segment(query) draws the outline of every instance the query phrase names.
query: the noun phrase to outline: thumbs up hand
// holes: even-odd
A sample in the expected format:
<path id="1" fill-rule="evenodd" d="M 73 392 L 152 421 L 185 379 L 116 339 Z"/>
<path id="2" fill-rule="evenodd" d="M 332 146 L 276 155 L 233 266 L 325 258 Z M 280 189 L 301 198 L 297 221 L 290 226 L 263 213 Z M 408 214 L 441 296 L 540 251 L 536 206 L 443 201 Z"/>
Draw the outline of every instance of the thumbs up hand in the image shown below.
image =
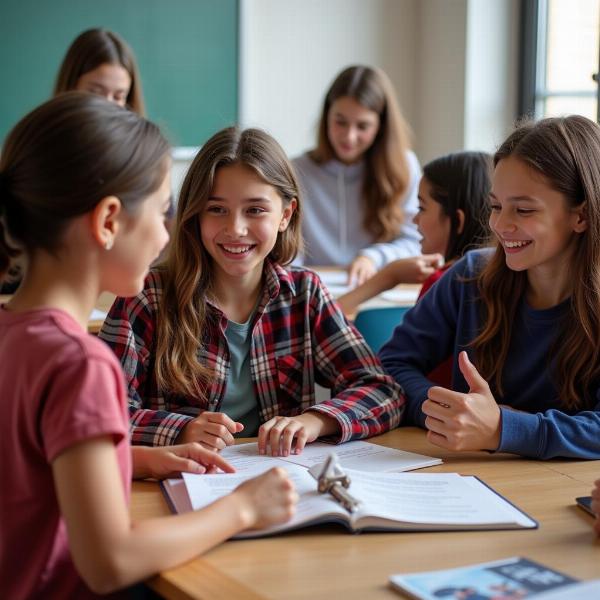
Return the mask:
<path id="1" fill-rule="evenodd" d="M 428 399 L 422 404 L 422 410 L 427 416 L 425 423 L 428 430 L 428 438 L 431 443 L 450 450 L 496 450 L 500 442 L 501 424 L 501 416 L 500 409 L 491 392 L 488 383 L 483 379 L 469 359 L 465 351 L 459 354 L 459 367 L 469 387 L 469 392 L 465 394 L 440 387 L 433 387 L 428 390 Z"/>

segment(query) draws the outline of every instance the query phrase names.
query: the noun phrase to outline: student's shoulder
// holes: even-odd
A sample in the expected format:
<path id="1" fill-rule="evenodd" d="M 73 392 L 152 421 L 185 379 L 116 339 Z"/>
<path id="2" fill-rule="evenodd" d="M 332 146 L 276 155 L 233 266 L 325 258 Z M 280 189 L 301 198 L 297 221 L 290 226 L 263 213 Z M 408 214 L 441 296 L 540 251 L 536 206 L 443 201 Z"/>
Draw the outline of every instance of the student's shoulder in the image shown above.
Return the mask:
<path id="1" fill-rule="evenodd" d="M 143 289 L 138 296 L 151 303 L 159 302 L 158 301 L 162 295 L 164 284 L 164 278 L 165 270 L 162 268 L 152 268 L 149 272 L 144 281 L 144 285 Z"/>
<path id="2" fill-rule="evenodd" d="M 310 157 L 310 152 L 307 151 L 300 155 L 292 159 L 292 163 L 295 167 L 300 168 L 307 168 L 316 164 Z"/>
<path id="3" fill-rule="evenodd" d="M 116 357 L 109 347 L 96 336 L 89 334 L 78 325 L 70 315 L 61 311 L 49 311 L 42 322 L 32 329 L 37 337 L 35 343 L 36 353 L 46 356 L 45 361 L 48 368 L 52 364 L 56 370 L 63 366 L 70 367 L 78 365 L 82 368 L 94 362 L 105 364 L 116 373 L 120 374 L 120 366 Z"/>
<path id="4" fill-rule="evenodd" d="M 311 152 L 308 151 L 292 159 L 292 163 L 297 175 L 303 180 L 307 177 L 318 176 L 322 176 L 328 172 L 324 169 L 324 165 L 314 160 L 311 156 Z"/>
<path id="5" fill-rule="evenodd" d="M 494 248 L 482 248 L 480 249 L 472 250 L 465 253 L 455 264 L 450 267 L 449 272 L 456 276 L 463 278 L 470 278 L 478 276 L 490 260 L 494 252 Z"/>
<path id="6" fill-rule="evenodd" d="M 303 297 L 310 305 L 323 307 L 332 303 L 333 299 L 330 292 L 321 279 L 318 273 L 306 267 L 295 266 L 291 266 L 286 269 L 289 275 L 290 280 L 293 281 L 294 295 L 298 298 Z"/>
<path id="7" fill-rule="evenodd" d="M 284 286 L 288 288 L 293 295 L 305 295 L 307 292 L 311 294 L 320 293 L 324 288 L 323 284 L 318 274 L 314 271 L 305 267 L 300 266 L 290 265 L 283 267 L 279 265 L 275 265 L 275 269 L 280 282 Z"/>

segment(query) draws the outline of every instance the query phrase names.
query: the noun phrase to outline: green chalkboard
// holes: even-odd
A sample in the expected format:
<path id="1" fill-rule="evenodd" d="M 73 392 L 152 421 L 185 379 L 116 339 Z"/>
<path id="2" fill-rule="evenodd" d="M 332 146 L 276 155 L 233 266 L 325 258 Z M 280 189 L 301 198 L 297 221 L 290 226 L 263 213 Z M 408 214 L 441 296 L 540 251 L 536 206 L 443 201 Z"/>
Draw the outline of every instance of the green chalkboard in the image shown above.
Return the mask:
<path id="1" fill-rule="evenodd" d="M 219 129 L 237 121 L 238 41 L 238 0 L 0 0 L 0 144 L 15 123 L 32 108 L 50 97 L 57 72 L 68 46 L 80 32 L 93 27 L 104 27 L 119 33 L 132 48 L 138 60 L 148 117 L 161 125 L 174 146 L 198 146 Z"/>

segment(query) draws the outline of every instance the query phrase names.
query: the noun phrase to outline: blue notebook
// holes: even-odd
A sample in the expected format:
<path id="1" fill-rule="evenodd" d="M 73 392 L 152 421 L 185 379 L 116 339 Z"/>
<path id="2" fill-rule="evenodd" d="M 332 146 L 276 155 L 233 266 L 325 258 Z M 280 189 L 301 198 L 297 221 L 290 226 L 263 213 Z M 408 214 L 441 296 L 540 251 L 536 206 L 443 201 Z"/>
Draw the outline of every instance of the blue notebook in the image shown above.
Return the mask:
<path id="1" fill-rule="evenodd" d="M 508 559 L 485 563 L 475 564 L 465 567 L 443 570 L 391 575 L 390 580 L 392 587 L 417 600 L 430 600 L 463 598 L 473 600 L 488 600 L 496 598 L 532 598 L 547 592 L 562 588 L 566 590 L 579 580 L 523 557 L 513 557 Z"/>

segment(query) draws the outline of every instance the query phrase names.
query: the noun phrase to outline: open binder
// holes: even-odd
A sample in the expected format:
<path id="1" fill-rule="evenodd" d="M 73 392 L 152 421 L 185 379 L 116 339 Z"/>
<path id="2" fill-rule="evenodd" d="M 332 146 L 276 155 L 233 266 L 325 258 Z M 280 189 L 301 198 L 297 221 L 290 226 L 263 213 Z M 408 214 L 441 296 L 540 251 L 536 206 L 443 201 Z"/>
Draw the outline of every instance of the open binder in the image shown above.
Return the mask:
<path id="1" fill-rule="evenodd" d="M 309 470 L 294 464 L 284 464 L 300 496 L 295 516 L 286 523 L 264 529 L 242 532 L 237 538 L 260 537 L 323 523 L 341 524 L 352 532 L 369 531 L 433 531 L 456 530 L 525 529 L 537 528 L 536 522 L 475 477 L 459 475 L 455 473 L 370 473 L 362 471 L 342 470 L 334 457 L 322 465 L 316 465 Z M 183 479 L 172 479 L 162 482 L 162 488 L 173 511 L 180 512 L 200 509 L 234 490 L 240 483 L 265 471 L 257 468 L 243 473 L 198 475 L 183 473 Z"/>

